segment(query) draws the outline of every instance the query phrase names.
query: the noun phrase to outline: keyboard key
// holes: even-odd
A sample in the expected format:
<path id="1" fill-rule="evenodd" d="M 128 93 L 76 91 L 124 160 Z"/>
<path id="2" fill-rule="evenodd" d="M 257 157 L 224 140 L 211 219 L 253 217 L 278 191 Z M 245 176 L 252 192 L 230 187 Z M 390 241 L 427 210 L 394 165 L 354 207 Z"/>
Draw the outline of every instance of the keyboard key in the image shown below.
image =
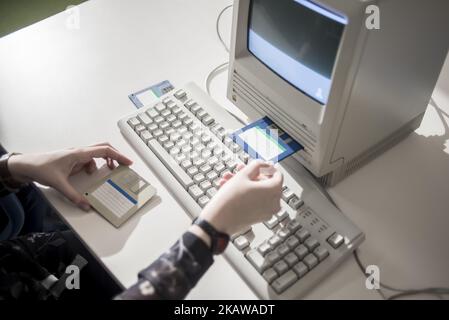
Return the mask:
<path id="1" fill-rule="evenodd" d="M 249 159 L 249 155 L 243 151 L 239 153 L 239 157 L 242 162 L 246 164 L 247 164 Z"/>
<path id="2" fill-rule="evenodd" d="M 177 91 L 174 94 L 175 98 L 178 98 L 176 99 L 181 100 L 187 96 L 187 93 L 183 90 L 181 89 Z"/>
<path id="3" fill-rule="evenodd" d="M 165 130 L 169 128 L 170 128 L 170 124 L 168 122 L 164 121 L 165 122 L 160 123 L 159 126 L 160 129 Z"/>
<path id="4" fill-rule="evenodd" d="M 230 175 L 231 171 L 227 169 L 226 169 L 220 173 L 221 178 L 222 177 L 227 174 L 229 173 Z"/>
<path id="5" fill-rule="evenodd" d="M 300 199 L 296 196 L 295 196 L 291 198 L 288 203 L 290 207 L 296 210 L 300 208 L 304 203 L 303 200 Z"/>
<path id="6" fill-rule="evenodd" d="M 287 224 L 287 228 L 293 233 L 295 232 L 302 227 L 298 220 L 292 220 Z"/>
<path id="7" fill-rule="evenodd" d="M 311 252 L 316 248 L 319 246 L 319 242 L 315 238 L 309 237 L 304 243 L 304 244 Z"/>
<path id="8" fill-rule="evenodd" d="M 172 141 L 168 141 L 164 143 L 163 146 L 168 152 L 174 147 L 174 143 Z"/>
<path id="9" fill-rule="evenodd" d="M 214 187 L 218 189 L 219 187 L 220 189 L 220 184 L 221 178 L 216 178 L 218 179 L 215 179 L 212 183 Z"/>
<path id="10" fill-rule="evenodd" d="M 208 113 L 203 109 L 201 109 L 196 112 L 196 116 L 201 122 L 207 115 L 208 117 Z"/>
<path id="11" fill-rule="evenodd" d="M 316 248 L 313 253 L 317 257 L 320 262 L 322 261 L 329 256 L 329 253 L 327 249 L 322 246 L 320 246 Z"/>
<path id="12" fill-rule="evenodd" d="M 213 157 L 208 158 L 207 162 L 210 166 L 214 167 L 219 161 L 219 159 L 215 156 L 211 156 Z M 210 149 L 209 146 L 208 148 Z"/>
<path id="13" fill-rule="evenodd" d="M 300 260 L 302 260 L 306 257 L 309 252 L 307 248 L 303 245 L 301 243 L 294 251 L 296 255 L 297 255 Z"/>
<path id="14" fill-rule="evenodd" d="M 291 231 L 288 229 L 284 227 L 282 228 L 276 233 L 278 237 L 279 236 L 282 240 L 282 241 L 286 240 L 291 234 Z"/>
<path id="15" fill-rule="evenodd" d="M 154 118 L 157 118 L 155 117 L 159 116 L 158 110 L 157 112 L 156 110 L 152 108 L 147 111 L 147 115 L 154 120 Z"/>
<path id="16" fill-rule="evenodd" d="M 259 273 L 261 273 L 268 267 L 265 261 L 265 259 L 256 249 L 252 249 L 245 254 L 245 256 L 248 260 Z"/>
<path id="17" fill-rule="evenodd" d="M 187 160 L 189 159 L 182 161 L 181 166 L 185 171 L 192 166 L 192 164 L 191 160 Z"/>
<path id="18" fill-rule="evenodd" d="M 274 281 L 271 285 L 274 290 L 279 294 L 283 292 L 287 289 L 297 281 L 298 277 L 295 272 L 294 272 L 290 270 L 280 277 Z"/>
<path id="19" fill-rule="evenodd" d="M 234 241 L 234 245 L 238 248 L 236 249 L 242 250 L 249 246 L 250 243 L 249 243 L 248 239 L 244 236 L 238 236 Z"/>
<path id="20" fill-rule="evenodd" d="M 308 267 L 302 262 L 298 262 L 293 268 L 294 272 L 298 275 L 299 278 L 302 278 L 308 271 Z"/>
<path id="21" fill-rule="evenodd" d="M 134 129 L 136 126 L 141 124 L 138 118 L 134 117 L 132 118 L 127 121 L 130 126 L 130 127 Z"/>
<path id="22" fill-rule="evenodd" d="M 213 187 L 209 188 L 206 192 L 206 194 L 209 198 L 213 198 L 218 191 L 215 187 Z"/>
<path id="23" fill-rule="evenodd" d="M 204 125 L 208 126 L 212 125 L 215 121 L 210 115 L 206 115 L 202 120 L 202 121 Z"/>
<path id="24" fill-rule="evenodd" d="M 204 208 L 210 200 L 209 197 L 208 197 L 204 195 L 205 196 L 201 196 L 198 200 L 198 204 L 199 204 L 201 208 Z"/>
<path id="25" fill-rule="evenodd" d="M 299 263 L 299 259 L 293 252 L 289 252 L 284 258 L 289 267 L 293 267 L 298 261 Z"/>
<path id="26" fill-rule="evenodd" d="M 193 178 L 193 180 L 196 184 L 200 184 L 204 179 L 205 181 L 205 176 L 201 173 L 196 174 Z"/>
<path id="27" fill-rule="evenodd" d="M 195 200 L 196 201 L 203 195 L 203 191 L 196 185 L 193 185 L 189 187 L 188 191 L 189 193 Z"/>
<path id="28" fill-rule="evenodd" d="M 157 138 L 165 134 L 164 133 L 161 129 L 155 129 L 157 130 L 153 131 L 153 136 Z"/>
<path id="29" fill-rule="evenodd" d="M 281 243 L 282 241 L 282 240 L 279 236 L 275 235 L 271 237 L 268 241 L 268 242 L 271 246 L 275 247 Z"/>
<path id="30" fill-rule="evenodd" d="M 173 147 L 170 151 L 170 155 L 174 158 L 178 153 L 179 155 L 180 150 L 179 148 L 175 146 L 176 147 Z"/>
<path id="31" fill-rule="evenodd" d="M 286 240 L 286 244 L 288 245 L 290 249 L 293 249 L 297 247 L 300 243 L 300 241 L 293 235 L 291 236 Z"/>
<path id="32" fill-rule="evenodd" d="M 272 251 L 268 253 L 265 258 L 266 258 L 266 263 L 270 266 L 274 264 L 281 259 L 281 257 L 277 251 Z"/>
<path id="33" fill-rule="evenodd" d="M 145 113 L 141 113 L 137 116 L 140 121 L 144 126 L 148 126 L 149 124 L 153 123 L 153 120 Z"/>
<path id="34" fill-rule="evenodd" d="M 182 168 L 178 165 L 174 159 L 172 159 L 165 149 L 155 140 L 148 140 L 148 145 L 153 152 L 159 159 L 169 170 L 181 184 L 185 189 L 191 186 L 193 182 L 192 178 L 184 172 Z"/>
<path id="35" fill-rule="evenodd" d="M 190 108 L 190 110 L 192 113 L 196 115 L 197 112 L 201 110 L 204 110 L 197 104 L 196 104 Z"/>
<path id="36" fill-rule="evenodd" d="M 277 213 L 276 212 L 276 217 L 277 217 L 279 221 L 283 221 L 285 219 L 289 216 L 287 211 L 282 209 L 282 210 Z"/>
<path id="37" fill-rule="evenodd" d="M 134 129 L 137 134 L 139 134 L 143 131 L 146 130 L 145 126 L 142 125 L 142 124 L 138 124 L 140 125 L 137 125 Z"/>
<path id="38" fill-rule="evenodd" d="M 282 193 L 282 199 L 286 202 L 288 203 L 291 198 L 293 198 L 293 196 L 295 196 L 294 192 L 287 187 L 284 187 Z"/>
<path id="39" fill-rule="evenodd" d="M 187 141 L 181 138 L 181 139 L 178 140 L 176 144 L 177 147 L 181 149 L 183 149 L 181 148 L 187 145 Z"/>
<path id="40" fill-rule="evenodd" d="M 185 120 L 189 118 L 189 116 L 183 111 L 181 111 L 177 116 L 179 120 L 183 122 L 183 124 Z"/>
<path id="41" fill-rule="evenodd" d="M 264 222 L 264 225 L 269 229 L 273 229 L 279 222 L 276 216 L 274 216 L 269 220 Z"/>
<path id="42" fill-rule="evenodd" d="M 313 269 L 318 263 L 319 262 L 316 256 L 312 254 L 308 254 L 303 260 L 304 263 L 308 266 L 309 270 Z"/>
<path id="43" fill-rule="evenodd" d="M 170 114 L 170 115 L 166 117 L 166 121 L 169 123 L 172 123 L 177 120 L 176 116 L 172 114 Z"/>
<path id="44" fill-rule="evenodd" d="M 165 118 L 166 118 L 173 113 L 170 111 L 172 110 L 167 109 L 163 110 L 161 113 L 160 111 L 160 115 L 164 117 Z"/>
<path id="45" fill-rule="evenodd" d="M 237 144 L 233 142 L 233 143 L 230 144 L 229 147 L 233 153 L 238 153 L 241 149 L 241 147 Z"/>
<path id="46" fill-rule="evenodd" d="M 189 155 L 190 158 L 190 154 L 193 150 L 193 149 L 190 145 L 186 145 L 181 148 L 181 152 L 187 155 Z"/>
<path id="47" fill-rule="evenodd" d="M 181 127 L 182 126 L 182 122 L 180 120 L 176 120 L 171 124 L 174 129 L 177 129 Z"/>
<path id="48" fill-rule="evenodd" d="M 211 171 L 206 174 L 206 179 L 212 182 L 213 181 L 217 178 L 218 178 L 218 174 L 214 171 Z"/>
<path id="49" fill-rule="evenodd" d="M 226 164 L 227 168 L 231 171 L 235 169 L 238 163 L 234 160 L 232 159 L 226 162 Z"/>
<path id="50" fill-rule="evenodd" d="M 184 136 L 184 134 L 188 133 L 188 131 L 187 127 L 183 126 L 182 126 L 178 128 L 177 127 L 177 132 L 182 135 Z"/>
<path id="51" fill-rule="evenodd" d="M 166 109 L 166 106 L 163 104 L 159 103 L 155 105 L 154 109 L 158 111 L 159 112 L 161 112 Z"/>
<path id="52" fill-rule="evenodd" d="M 335 249 L 337 249 L 342 243 L 343 245 L 344 240 L 343 236 L 337 233 L 333 233 L 327 240 L 330 245 Z"/>
<path id="53" fill-rule="evenodd" d="M 170 135 L 170 140 L 174 142 L 176 142 L 181 139 L 181 135 L 179 133 L 175 132 Z"/>
<path id="54" fill-rule="evenodd" d="M 199 171 L 197 167 L 193 166 L 187 169 L 187 174 L 191 177 L 195 176 Z"/>
<path id="55" fill-rule="evenodd" d="M 177 154 L 175 157 L 175 161 L 179 163 L 180 163 L 185 160 L 187 159 L 185 154 L 181 153 Z"/>
<path id="56" fill-rule="evenodd" d="M 190 126 L 193 124 L 193 119 L 189 117 L 184 118 L 186 119 L 182 119 L 182 121 L 184 125 L 189 127 Z"/>
<path id="57" fill-rule="evenodd" d="M 161 145 L 162 145 L 167 142 L 169 141 L 169 140 L 168 136 L 164 135 L 162 135 L 158 137 L 158 140 Z"/>
<path id="58" fill-rule="evenodd" d="M 203 181 L 199 184 L 201 185 L 199 185 L 201 189 L 205 192 L 209 189 L 212 188 L 212 185 L 210 181 L 206 180 Z"/>
<path id="59" fill-rule="evenodd" d="M 273 282 L 272 281 L 278 277 L 278 275 L 276 271 L 272 268 L 270 268 L 266 270 L 262 275 L 264 278 L 269 284 Z"/>
<path id="60" fill-rule="evenodd" d="M 299 240 L 302 244 L 309 236 L 310 238 L 310 234 L 308 230 L 304 229 L 301 229 L 295 233 L 296 236 Z"/>
<path id="61" fill-rule="evenodd" d="M 190 110 L 193 106 L 197 104 L 194 100 L 191 99 L 187 101 L 184 105 L 186 108 Z"/>
<path id="62" fill-rule="evenodd" d="M 284 256 L 290 251 L 289 247 L 286 244 L 282 244 L 277 247 L 277 250 L 280 255 L 280 256 Z"/>
<path id="63" fill-rule="evenodd" d="M 193 165 L 199 168 L 206 162 L 201 158 L 197 158 L 193 160 Z"/>
<path id="64" fill-rule="evenodd" d="M 277 262 L 273 267 L 276 272 L 280 275 L 281 275 L 288 271 L 289 269 L 288 265 L 285 261 L 281 260 L 282 261 Z"/>
<path id="65" fill-rule="evenodd" d="M 145 143 L 149 142 L 147 141 L 153 138 L 153 137 L 151 133 L 147 130 L 145 130 L 140 133 L 141 140 L 142 139 Z"/>
<path id="66" fill-rule="evenodd" d="M 219 174 L 226 169 L 226 166 L 221 162 L 217 163 L 214 167 L 214 171 L 218 173 L 216 174 Z"/>
<path id="67" fill-rule="evenodd" d="M 269 242 L 264 241 L 263 243 L 259 245 L 258 249 L 260 253 L 264 256 L 269 253 L 272 249 L 272 247 L 267 243 Z"/>
<path id="68" fill-rule="evenodd" d="M 153 119 L 155 123 L 159 125 L 161 123 L 165 121 L 165 120 L 162 116 L 158 116 Z"/>

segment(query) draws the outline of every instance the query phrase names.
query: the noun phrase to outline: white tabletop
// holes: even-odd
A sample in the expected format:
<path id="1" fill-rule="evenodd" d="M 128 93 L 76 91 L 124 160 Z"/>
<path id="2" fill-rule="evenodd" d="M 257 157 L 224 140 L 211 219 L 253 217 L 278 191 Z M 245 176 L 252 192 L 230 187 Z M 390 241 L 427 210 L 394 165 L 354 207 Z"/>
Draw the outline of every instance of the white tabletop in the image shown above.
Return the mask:
<path id="1" fill-rule="evenodd" d="M 0 39 L 0 141 L 8 150 L 24 152 L 41 151 L 108 141 L 135 160 L 133 168 L 155 185 L 160 198 L 146 206 L 120 229 L 116 229 L 94 212 L 85 213 L 75 208 L 52 189 L 43 189 L 49 200 L 92 251 L 124 287 L 129 286 L 136 280 L 137 272 L 149 264 L 173 243 L 189 225 L 189 219 L 176 201 L 121 136 L 116 124 L 117 120 L 136 109 L 128 98 L 129 94 L 166 79 L 179 87 L 192 80 L 202 86 L 209 71 L 228 58 L 215 34 L 215 20 L 218 13 L 230 0 L 161 1 L 153 0 L 92 0 L 80 5 L 80 29 L 67 28 L 68 13 L 64 12 Z M 449 256 L 447 227 L 449 223 L 449 157 L 446 144 L 449 134 L 442 121 L 449 123 L 449 117 L 440 118 L 433 107 L 429 107 L 421 129 L 329 191 L 340 207 L 368 236 L 361 248 L 361 258 L 367 264 L 377 264 L 380 268 L 382 281 L 402 287 L 449 286 Z M 254 299 L 255 295 L 223 258 L 219 257 L 211 269 L 188 297 L 201 299 Z M 366 289 L 364 278 L 352 258 L 345 262 L 310 293 L 306 298 L 379 298 L 378 294 Z M 443 71 L 434 99 L 444 112 L 449 113 L 449 61 Z M 234 107 L 225 99 L 226 75 L 222 73 L 211 86 L 214 98 L 227 108 Z M 81 189 L 94 181 L 95 177 L 80 175 L 73 181 Z M 223 33 L 228 40 L 231 19 L 228 11 L 222 20 Z"/>

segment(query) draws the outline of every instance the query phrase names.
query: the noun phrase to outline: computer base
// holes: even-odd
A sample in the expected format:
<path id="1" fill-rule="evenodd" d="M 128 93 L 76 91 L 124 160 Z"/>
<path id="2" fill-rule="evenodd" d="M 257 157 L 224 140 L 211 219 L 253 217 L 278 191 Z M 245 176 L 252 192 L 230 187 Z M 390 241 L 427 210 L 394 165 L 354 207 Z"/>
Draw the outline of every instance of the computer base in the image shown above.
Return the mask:
<path id="1" fill-rule="evenodd" d="M 334 186 L 341 181 L 375 158 L 392 147 L 394 146 L 405 138 L 419 127 L 425 113 L 424 111 L 387 138 L 348 162 L 344 164 L 335 170 L 317 179 L 319 183 L 325 187 L 330 187 Z"/>

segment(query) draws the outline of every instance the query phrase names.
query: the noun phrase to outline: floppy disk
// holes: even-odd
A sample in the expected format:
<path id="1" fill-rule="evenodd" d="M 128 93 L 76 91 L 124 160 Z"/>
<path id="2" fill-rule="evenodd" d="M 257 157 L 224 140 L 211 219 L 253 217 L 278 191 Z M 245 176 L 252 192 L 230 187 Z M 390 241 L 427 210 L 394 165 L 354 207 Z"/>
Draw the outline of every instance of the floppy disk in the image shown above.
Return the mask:
<path id="1" fill-rule="evenodd" d="M 257 121 L 246 126 L 230 135 L 234 142 L 238 144 L 252 159 L 261 159 L 266 161 L 270 161 L 274 163 L 278 162 L 304 148 L 302 145 L 295 140 L 278 126 L 270 119 L 267 116 Z"/>
<path id="2" fill-rule="evenodd" d="M 148 182 L 127 166 L 119 166 L 108 175 L 85 192 L 85 195 L 92 207 L 96 209 L 102 216 L 116 227 L 119 227 L 135 213 L 156 194 L 156 189 Z"/>

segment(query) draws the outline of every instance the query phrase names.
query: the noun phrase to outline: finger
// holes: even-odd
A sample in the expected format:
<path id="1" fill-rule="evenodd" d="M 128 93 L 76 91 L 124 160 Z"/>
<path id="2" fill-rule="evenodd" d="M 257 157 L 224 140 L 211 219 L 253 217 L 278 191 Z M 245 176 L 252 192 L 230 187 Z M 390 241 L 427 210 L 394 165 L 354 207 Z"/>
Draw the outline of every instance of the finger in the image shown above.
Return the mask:
<path id="1" fill-rule="evenodd" d="M 240 163 L 239 163 L 236 168 L 237 173 L 238 172 L 242 170 L 245 166 L 244 164 Z"/>
<path id="2" fill-rule="evenodd" d="M 119 164 L 126 165 L 130 165 L 132 164 L 132 160 L 131 160 L 124 155 L 113 148 L 109 146 L 94 146 L 92 147 L 88 147 L 84 152 L 84 156 L 85 156 L 91 159 L 94 158 L 109 158 L 113 160 L 116 160 Z"/>
<path id="3" fill-rule="evenodd" d="M 96 163 L 94 159 L 93 159 L 88 162 L 88 163 L 84 165 L 84 169 L 86 173 L 91 174 L 97 169 L 97 167 Z"/>
<path id="4" fill-rule="evenodd" d="M 73 187 L 67 180 L 64 179 L 54 187 L 58 190 L 67 198 L 80 208 L 85 211 L 87 211 L 91 208 L 86 198 L 73 188 Z"/>
<path id="5" fill-rule="evenodd" d="M 230 179 L 234 176 L 234 174 L 230 172 L 228 172 L 224 174 L 222 178 L 226 180 L 226 181 Z"/>
<path id="6" fill-rule="evenodd" d="M 262 180 L 260 180 L 260 185 L 268 188 L 272 188 L 278 190 L 279 192 L 282 190 L 283 180 L 283 174 L 277 169 L 276 168 L 272 176 Z"/>
<path id="7" fill-rule="evenodd" d="M 255 160 L 253 161 L 243 169 L 241 171 L 242 173 L 247 175 L 251 180 L 254 180 L 259 176 L 261 167 L 262 168 L 266 168 L 270 166 L 271 165 L 266 163 L 261 160 Z"/>
<path id="8" fill-rule="evenodd" d="M 219 181 L 219 187 L 221 188 L 228 180 L 221 178 Z"/>

